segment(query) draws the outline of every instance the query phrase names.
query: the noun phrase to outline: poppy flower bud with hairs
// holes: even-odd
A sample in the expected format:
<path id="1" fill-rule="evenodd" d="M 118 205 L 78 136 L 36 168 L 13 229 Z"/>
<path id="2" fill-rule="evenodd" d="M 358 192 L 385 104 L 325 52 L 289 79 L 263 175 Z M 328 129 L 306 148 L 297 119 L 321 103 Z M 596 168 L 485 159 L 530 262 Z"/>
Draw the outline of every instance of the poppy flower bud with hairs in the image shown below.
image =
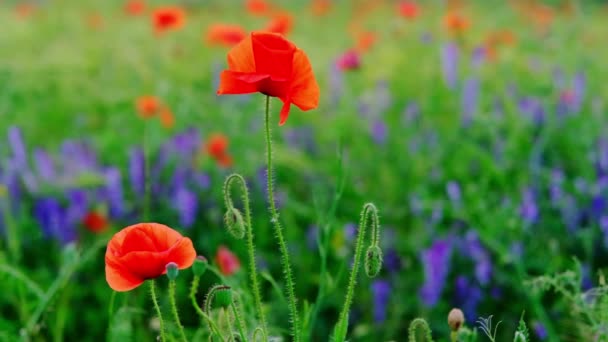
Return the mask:
<path id="1" fill-rule="evenodd" d="M 465 318 L 463 313 L 460 309 L 456 308 L 454 308 L 449 312 L 448 317 L 448 326 L 449 324 L 451 330 L 454 331 L 458 331 L 463 325 L 465 321 Z"/>

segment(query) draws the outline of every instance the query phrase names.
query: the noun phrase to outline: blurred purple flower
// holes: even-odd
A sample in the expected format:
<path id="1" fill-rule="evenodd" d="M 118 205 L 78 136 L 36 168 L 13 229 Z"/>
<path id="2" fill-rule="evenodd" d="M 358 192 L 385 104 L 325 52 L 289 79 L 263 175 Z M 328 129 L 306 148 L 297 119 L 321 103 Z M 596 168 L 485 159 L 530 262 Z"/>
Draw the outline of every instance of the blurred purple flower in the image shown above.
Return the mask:
<path id="1" fill-rule="evenodd" d="M 198 187 L 199 190 L 205 190 L 209 188 L 211 184 L 211 180 L 208 174 L 203 172 L 197 172 L 192 175 L 192 176 L 194 184 Z"/>
<path id="2" fill-rule="evenodd" d="M 388 248 L 385 253 L 383 262 L 384 266 L 389 273 L 395 274 L 401 270 L 402 265 L 401 258 L 395 248 Z"/>
<path id="3" fill-rule="evenodd" d="M 476 47 L 475 47 L 471 55 L 471 63 L 474 68 L 477 68 L 481 66 L 485 60 L 486 53 L 486 49 L 485 46 L 478 46 Z"/>
<path id="4" fill-rule="evenodd" d="M 518 106 L 521 113 L 526 117 L 532 121 L 535 125 L 539 126 L 543 124 L 545 120 L 545 110 L 542 103 L 538 99 L 530 97 L 526 97 L 519 100 Z"/>
<path id="5" fill-rule="evenodd" d="M 55 178 L 56 174 L 53 160 L 51 158 L 47 152 L 41 149 L 35 149 L 33 153 L 33 159 L 34 165 L 36 169 L 37 174 L 43 181 L 48 182 L 52 181 Z"/>
<path id="6" fill-rule="evenodd" d="M 522 194 L 522 198 L 519 210 L 522 218 L 527 224 L 534 224 L 538 221 L 540 214 L 536 198 L 536 194 L 532 188 L 526 188 Z"/>
<path id="7" fill-rule="evenodd" d="M 440 298 L 446 282 L 450 267 L 451 251 L 451 246 L 446 240 L 436 240 L 429 248 L 422 251 L 421 255 L 421 259 L 424 270 L 424 277 L 425 281 L 420 290 L 420 294 L 423 304 L 428 307 L 432 307 L 436 305 Z"/>
<path id="8" fill-rule="evenodd" d="M 10 148 L 11 156 L 13 161 L 13 165 L 16 169 L 21 171 L 26 169 L 28 164 L 26 147 L 23 138 L 22 132 L 20 128 L 16 126 L 10 126 L 8 130 L 8 143 Z"/>
<path id="9" fill-rule="evenodd" d="M 449 199 L 454 203 L 458 203 L 460 202 L 462 197 L 461 194 L 461 189 L 459 183 L 455 181 L 449 181 L 446 185 L 446 192 L 448 196 Z"/>
<path id="10" fill-rule="evenodd" d="M 604 245 L 607 249 L 608 247 L 608 216 L 604 216 L 600 218 L 599 223 L 600 230 L 601 230 L 604 236 Z"/>
<path id="11" fill-rule="evenodd" d="M 39 198 L 34 205 L 34 216 L 40 225 L 43 233 L 48 238 L 53 238 L 64 244 L 74 241 L 76 238 L 76 233 L 75 226 L 66 221 L 66 210 L 60 205 L 59 201 L 53 198 Z"/>
<path id="12" fill-rule="evenodd" d="M 405 126 L 407 126 L 417 121 L 420 116 L 420 108 L 417 102 L 413 100 L 409 101 L 404 110 L 403 115 L 403 122 Z"/>
<path id="13" fill-rule="evenodd" d="M 563 70 L 563 69 L 558 66 L 553 69 L 552 75 L 553 73 L 553 82 L 555 86 L 558 90 L 563 90 L 565 87 L 566 82 L 565 77 Z"/>
<path id="14" fill-rule="evenodd" d="M 532 326 L 532 329 L 537 337 L 541 340 L 544 340 L 548 338 L 548 334 L 543 324 L 539 322 L 534 322 Z"/>
<path id="15" fill-rule="evenodd" d="M 451 42 L 446 42 L 441 47 L 441 68 L 445 84 L 451 89 L 455 88 L 458 81 L 458 65 L 459 57 L 458 59 L 459 52 L 458 47 L 455 43 Z"/>
<path id="16" fill-rule="evenodd" d="M 306 241 L 308 249 L 313 250 L 317 250 L 318 246 L 317 245 L 319 230 L 318 226 L 314 225 L 310 225 L 307 230 L 306 233 Z"/>
<path id="17" fill-rule="evenodd" d="M 421 43 L 426 44 L 431 44 L 433 41 L 433 36 L 431 32 L 427 31 L 425 31 L 420 35 L 420 39 Z"/>
<path id="18" fill-rule="evenodd" d="M 143 196 L 145 191 L 145 158 L 143 150 L 140 148 L 135 147 L 130 150 L 129 155 L 129 179 L 132 187 L 133 193 L 137 196 Z"/>
<path id="19" fill-rule="evenodd" d="M 373 300 L 373 316 L 375 323 L 380 324 L 385 321 L 387 316 L 388 306 L 390 302 L 391 288 L 389 282 L 385 280 L 374 280 L 371 285 L 371 288 Z"/>
<path id="20" fill-rule="evenodd" d="M 455 287 L 455 299 L 456 305 L 462 309 L 466 318 L 474 319 L 477 315 L 477 307 L 483 296 L 482 290 L 465 276 L 461 275 L 456 278 Z"/>
<path id="21" fill-rule="evenodd" d="M 344 231 L 345 237 L 348 242 L 352 242 L 356 239 L 357 231 L 358 231 L 357 226 L 355 223 L 348 223 L 344 225 Z"/>
<path id="22" fill-rule="evenodd" d="M 386 144 L 388 127 L 384 121 L 380 119 L 377 119 L 372 122 L 371 129 L 371 134 L 373 142 L 378 145 L 382 145 Z"/>
<path id="23" fill-rule="evenodd" d="M 329 93 L 331 97 L 330 102 L 335 108 L 339 104 L 344 92 L 344 77 L 337 65 L 331 65 L 329 72 Z"/>
<path id="24" fill-rule="evenodd" d="M 475 276 L 480 285 L 484 286 L 488 284 L 492 275 L 492 265 L 489 253 L 487 251 L 483 246 L 476 232 L 470 229 L 466 234 L 463 249 L 463 254 L 471 258 L 475 264 Z"/>
<path id="25" fill-rule="evenodd" d="M 178 212 L 179 221 L 181 227 L 186 228 L 190 228 L 195 224 L 198 208 L 198 199 L 196 194 L 188 189 L 184 186 L 180 186 L 174 193 L 172 197 L 172 205 L 174 209 Z"/>
<path id="26" fill-rule="evenodd" d="M 109 208 L 109 216 L 112 218 L 121 218 L 126 212 L 125 206 L 122 181 L 120 171 L 116 168 L 109 168 L 103 171 L 106 183 L 102 190 L 101 189 L 102 196 L 107 201 Z"/>
<path id="27" fill-rule="evenodd" d="M 578 72 L 574 77 L 572 82 L 573 102 L 573 109 L 574 113 L 579 113 L 583 104 L 586 88 L 586 75 L 582 72 Z"/>
<path id="28" fill-rule="evenodd" d="M 462 92 L 461 99 L 462 122 L 465 127 L 469 125 L 472 121 L 474 116 L 478 109 L 479 85 L 478 79 L 474 77 L 471 77 L 467 79 L 466 78 Z"/>

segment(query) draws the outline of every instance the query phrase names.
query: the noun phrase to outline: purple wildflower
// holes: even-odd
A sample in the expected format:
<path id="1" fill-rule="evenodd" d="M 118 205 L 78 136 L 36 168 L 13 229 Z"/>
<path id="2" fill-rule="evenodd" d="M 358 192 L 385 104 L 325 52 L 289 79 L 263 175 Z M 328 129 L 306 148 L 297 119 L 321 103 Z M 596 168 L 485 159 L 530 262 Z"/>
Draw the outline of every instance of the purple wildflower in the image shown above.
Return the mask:
<path id="1" fill-rule="evenodd" d="M 461 275 L 457 277 L 455 285 L 455 299 L 456 305 L 462 309 L 466 317 L 477 317 L 477 307 L 483 296 L 482 291 L 480 287 L 476 285 L 466 277 Z"/>
<path id="2" fill-rule="evenodd" d="M 72 225 L 76 225 L 80 224 L 85 216 L 88 212 L 89 208 L 88 201 L 88 197 L 86 191 L 77 189 L 67 191 L 68 205 L 66 212 L 66 219 L 68 223 Z"/>
<path id="3" fill-rule="evenodd" d="M 395 248 L 388 248 L 385 253 L 383 262 L 384 266 L 389 273 L 396 273 L 400 271 L 402 266 L 401 258 Z"/>
<path id="4" fill-rule="evenodd" d="M 403 122 L 405 126 L 407 126 L 417 121 L 420 116 L 420 108 L 417 102 L 412 100 L 413 101 L 408 102 L 408 103 L 405 108 L 403 114 Z"/>
<path id="5" fill-rule="evenodd" d="M 573 111 L 576 113 L 580 112 L 584 99 L 586 87 L 586 78 L 584 72 L 578 72 L 574 77 L 572 82 L 573 102 Z"/>
<path id="6" fill-rule="evenodd" d="M 461 100 L 462 120 L 464 126 L 468 126 L 471 122 L 478 109 L 479 85 L 478 79 L 474 77 L 470 77 L 465 81 L 464 86 L 462 92 Z"/>
<path id="7" fill-rule="evenodd" d="M 109 216 L 112 218 L 118 218 L 124 215 L 125 211 L 125 205 L 123 193 L 123 189 L 121 175 L 120 171 L 116 168 L 108 168 L 103 172 L 105 179 L 106 183 L 102 191 L 103 196 L 108 203 L 109 207 Z"/>
<path id="8" fill-rule="evenodd" d="M 535 334 L 540 340 L 545 340 L 548 338 L 548 334 L 543 324 L 539 322 L 534 322 L 532 326 Z"/>
<path id="9" fill-rule="evenodd" d="M 432 307 L 437 304 L 441 296 L 449 271 L 451 255 L 451 246 L 446 240 L 437 240 L 427 249 L 422 251 L 421 255 L 422 263 L 424 270 L 425 280 L 420 292 L 423 304 L 428 307 Z"/>
<path id="10" fill-rule="evenodd" d="M 492 275 L 492 265 L 489 253 L 487 251 L 483 246 L 476 232 L 470 229 L 466 234 L 463 254 L 468 256 L 475 262 L 475 275 L 478 282 L 483 286 L 488 284 Z"/>
<path id="11" fill-rule="evenodd" d="M 357 231 L 357 225 L 353 223 L 348 223 L 344 225 L 344 233 L 345 237 L 348 242 L 352 242 L 356 239 Z"/>
<path id="12" fill-rule="evenodd" d="M 211 180 L 208 174 L 203 172 L 197 172 L 192 175 L 193 180 L 194 184 L 198 187 L 199 190 L 205 190 L 209 188 L 211 183 Z"/>
<path id="13" fill-rule="evenodd" d="M 379 145 L 383 145 L 386 144 L 388 127 L 384 121 L 380 119 L 377 119 L 372 122 L 371 131 L 371 135 L 373 140 L 375 144 Z"/>
<path id="14" fill-rule="evenodd" d="M 33 159 L 34 165 L 36 169 L 37 174 L 43 181 L 48 182 L 52 181 L 55 177 L 56 173 L 54 163 L 53 161 L 47 152 L 41 149 L 35 149 L 33 153 Z"/>
<path id="15" fill-rule="evenodd" d="M 390 301 L 391 288 L 389 282 L 385 280 L 376 280 L 371 283 L 371 288 L 373 299 L 373 314 L 374 320 L 377 324 L 381 324 L 386 320 L 388 308 Z"/>
<path id="16" fill-rule="evenodd" d="M 76 238 L 76 231 L 74 225 L 68 223 L 66 219 L 66 210 L 60 205 L 59 201 L 53 198 L 42 198 L 37 200 L 34 206 L 34 216 L 40 225 L 45 236 L 49 238 L 54 238 L 64 244 L 74 241 Z"/>
<path id="17" fill-rule="evenodd" d="M 25 170 L 27 167 L 27 153 L 21 129 L 16 126 L 11 126 L 8 131 L 8 142 L 12 156 L 12 159 L 15 167 L 19 170 Z"/>
<path id="18" fill-rule="evenodd" d="M 329 72 L 329 86 L 331 97 L 331 104 L 336 107 L 339 104 L 344 92 L 344 77 L 337 65 L 332 65 Z"/>
<path id="19" fill-rule="evenodd" d="M 531 188 L 526 188 L 523 192 L 522 196 L 522 200 L 520 206 L 520 214 L 523 220 L 528 224 L 534 224 L 538 221 L 540 214 L 534 190 Z"/>
<path id="20" fill-rule="evenodd" d="M 129 153 L 129 179 L 132 187 L 133 193 L 137 196 L 143 196 L 145 189 L 145 158 L 143 150 L 140 148 L 132 148 Z"/>
<path id="21" fill-rule="evenodd" d="M 448 196 L 449 199 L 454 203 L 458 203 L 460 202 L 462 197 L 461 194 L 461 189 L 459 183 L 455 181 L 449 181 L 446 185 L 446 192 Z"/>
<path id="22" fill-rule="evenodd" d="M 185 228 L 189 228 L 193 226 L 196 220 L 197 213 L 198 209 L 198 200 L 196 194 L 185 187 L 181 186 L 174 192 L 172 206 L 178 213 L 179 220 L 181 227 Z"/>
<path id="23" fill-rule="evenodd" d="M 455 89 L 458 79 L 458 59 L 459 52 L 458 47 L 454 42 L 449 42 L 444 44 L 441 48 L 441 68 L 445 84 L 451 89 Z"/>
<path id="24" fill-rule="evenodd" d="M 482 64 L 485 60 L 486 52 L 486 48 L 483 46 L 477 46 L 473 51 L 471 57 L 471 63 L 474 68 L 477 68 L 482 65 Z"/>

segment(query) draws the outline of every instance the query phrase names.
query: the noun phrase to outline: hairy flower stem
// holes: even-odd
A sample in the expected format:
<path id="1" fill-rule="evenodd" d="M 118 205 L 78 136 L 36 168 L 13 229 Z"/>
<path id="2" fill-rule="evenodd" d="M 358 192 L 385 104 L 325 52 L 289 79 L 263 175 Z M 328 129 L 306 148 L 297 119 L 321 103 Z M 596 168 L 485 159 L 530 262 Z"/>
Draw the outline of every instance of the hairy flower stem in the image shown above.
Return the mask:
<path id="1" fill-rule="evenodd" d="M 198 288 L 200 280 L 200 276 L 194 276 L 191 286 L 190 293 L 190 298 L 193 306 L 195 310 L 201 317 L 203 319 L 207 322 L 210 330 L 210 334 L 216 333 L 217 335 L 221 337 L 221 334 L 217 326 L 213 320 L 205 313 L 199 305 L 196 299 L 196 295 L 198 291 Z M 223 341 L 223 338 L 220 339 Z"/>
<path id="2" fill-rule="evenodd" d="M 364 205 L 361 215 L 355 250 L 355 254 L 344 304 L 342 311 L 341 311 L 334 335 L 334 339 L 339 342 L 340 342 L 345 340 L 348 326 L 348 314 L 353 300 L 357 277 L 360 266 L 365 240 L 368 223 L 371 219 L 371 236 L 370 247 L 378 247 L 380 235 L 380 229 L 378 215 L 376 207 L 371 202 Z M 366 258 L 366 263 L 370 263 L 369 262 Z M 367 254 L 367 258 L 371 257 Z"/>
<path id="3" fill-rule="evenodd" d="M 267 332 L 266 319 L 263 310 L 255 259 L 255 249 L 252 224 L 251 223 L 251 214 L 249 197 L 247 185 L 245 180 L 240 174 L 231 174 L 226 180 L 224 184 L 224 200 L 228 211 L 233 210 L 234 207 L 233 202 L 230 196 L 230 190 L 233 182 L 238 182 L 241 187 L 242 198 L 245 214 L 247 246 L 249 262 L 249 275 L 257 313 L 263 332 L 263 336 L 267 336 Z M 263 341 L 267 341 L 266 337 Z"/>
<path id="4" fill-rule="evenodd" d="M 150 291 L 154 306 L 159 320 L 160 332 L 160 336 L 161 342 L 165 342 L 166 340 L 164 322 L 162 316 L 162 315 L 158 301 L 155 288 L 155 280 L 151 279 L 153 280 L 149 280 L 150 287 Z"/>
<path id="5" fill-rule="evenodd" d="M 234 301 L 231 304 L 231 308 L 233 312 L 238 330 L 241 337 L 241 341 L 244 342 L 248 342 L 247 334 L 245 333 L 244 324 L 242 320 L 242 318 Z"/>
<path id="6" fill-rule="evenodd" d="M 420 318 L 415 318 L 411 323 L 409 327 L 408 338 L 408 342 L 416 342 L 417 340 L 416 335 L 418 331 L 422 332 L 424 340 L 428 342 L 432 342 L 431 330 L 428 324 L 424 319 Z"/>
<path id="7" fill-rule="evenodd" d="M 178 312 L 175 297 L 175 280 L 170 280 L 169 283 L 169 298 L 172 312 L 175 323 L 177 326 L 180 333 L 181 338 L 184 342 L 188 342 L 187 338 L 186 338 L 183 326 L 181 323 Z"/>
<path id="8" fill-rule="evenodd" d="M 283 273 L 286 284 L 291 318 L 291 333 L 295 342 L 300 342 L 300 337 L 299 316 L 296 303 L 295 290 L 287 246 L 282 231 L 282 227 L 279 220 L 279 215 L 275 203 L 273 185 L 272 150 L 272 142 L 270 124 L 270 97 L 267 95 L 265 105 L 265 129 L 266 141 L 267 163 L 267 187 L 269 206 L 271 217 L 271 221 L 273 225 L 278 242 L 281 255 L 281 261 L 283 269 Z"/>

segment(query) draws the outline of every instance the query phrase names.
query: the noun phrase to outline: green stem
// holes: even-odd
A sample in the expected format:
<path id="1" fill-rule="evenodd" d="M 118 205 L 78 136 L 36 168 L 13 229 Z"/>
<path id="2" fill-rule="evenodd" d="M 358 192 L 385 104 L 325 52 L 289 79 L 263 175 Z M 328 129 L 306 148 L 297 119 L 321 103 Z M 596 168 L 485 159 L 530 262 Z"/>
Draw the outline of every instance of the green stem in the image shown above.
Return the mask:
<path id="1" fill-rule="evenodd" d="M 234 301 L 231 303 L 231 307 L 236 320 L 237 326 L 239 333 L 241 336 L 241 341 L 246 342 L 248 342 L 247 335 L 244 329 L 244 325 L 242 321 L 242 318 Z"/>
<path id="2" fill-rule="evenodd" d="M 249 262 L 249 268 L 250 280 L 257 314 L 260 321 L 261 327 L 264 332 L 264 336 L 267 336 L 266 318 L 263 309 L 256 266 L 255 253 L 255 249 L 251 216 L 250 204 L 247 185 L 245 180 L 240 174 L 232 174 L 226 179 L 225 184 L 224 193 L 227 210 L 231 210 L 234 206 L 230 196 L 230 188 L 233 182 L 236 181 L 241 185 L 242 199 L 245 212 L 247 243 Z"/>
<path id="3" fill-rule="evenodd" d="M 143 146 L 144 160 L 144 193 L 143 222 L 150 222 L 151 200 L 151 181 L 150 166 L 151 162 L 150 159 L 151 157 L 149 151 L 150 147 L 149 126 L 150 126 L 149 121 L 151 120 L 144 120 Z"/>
<path id="4" fill-rule="evenodd" d="M 182 326 L 181 322 L 177 308 L 175 297 L 175 279 L 174 281 L 173 279 L 169 281 L 169 298 L 172 312 L 175 323 L 178 327 L 179 332 L 181 337 L 184 342 L 188 342 L 184 331 L 183 324 Z"/>
<path id="5" fill-rule="evenodd" d="M 109 306 L 108 311 L 108 332 L 110 332 L 113 321 L 114 307 L 116 295 L 117 292 L 112 290 L 112 294 L 111 294 Z"/>
<path id="6" fill-rule="evenodd" d="M 291 319 L 291 332 L 294 342 L 300 342 L 300 337 L 299 318 L 295 294 L 295 287 L 286 243 L 282 232 L 282 228 L 279 219 L 279 215 L 275 203 L 273 185 L 272 150 L 272 142 L 270 124 L 270 97 L 266 96 L 265 111 L 265 130 L 266 142 L 267 164 L 267 176 L 268 198 L 271 216 L 271 221 L 274 227 L 276 237 L 278 241 L 281 257 L 281 261 L 283 268 L 283 273 L 286 284 L 289 303 L 289 307 Z"/>
<path id="7" fill-rule="evenodd" d="M 408 342 L 416 342 L 417 340 L 416 335 L 417 331 L 421 331 L 425 340 L 428 342 L 432 342 L 432 335 L 431 330 L 428 324 L 424 319 L 420 318 L 415 318 L 411 323 L 409 327 L 408 338 Z"/>
<path id="8" fill-rule="evenodd" d="M 227 308 L 222 308 L 222 310 L 224 314 L 224 318 L 226 321 L 226 326 L 228 330 L 229 338 L 228 336 L 228 341 L 235 341 L 233 333 L 234 329 L 230 316 L 229 312 Z"/>
<path id="9" fill-rule="evenodd" d="M 372 228 L 370 246 L 377 246 L 379 241 L 380 232 L 379 225 L 379 221 L 376 207 L 371 203 L 366 203 L 363 208 L 360 219 L 358 235 L 355 248 L 355 254 L 346 295 L 344 305 L 339 317 L 336 333 L 334 337 L 336 341 L 345 341 L 348 325 L 348 314 L 353 300 L 357 277 L 359 269 L 365 241 L 368 220 L 371 218 Z"/>
<path id="10" fill-rule="evenodd" d="M 164 322 L 162 316 L 162 315 L 158 301 L 155 288 L 155 281 L 156 280 L 153 279 L 149 280 L 150 287 L 150 291 L 154 306 L 159 320 L 160 330 L 160 336 L 161 342 L 165 342 L 166 340 Z"/>

